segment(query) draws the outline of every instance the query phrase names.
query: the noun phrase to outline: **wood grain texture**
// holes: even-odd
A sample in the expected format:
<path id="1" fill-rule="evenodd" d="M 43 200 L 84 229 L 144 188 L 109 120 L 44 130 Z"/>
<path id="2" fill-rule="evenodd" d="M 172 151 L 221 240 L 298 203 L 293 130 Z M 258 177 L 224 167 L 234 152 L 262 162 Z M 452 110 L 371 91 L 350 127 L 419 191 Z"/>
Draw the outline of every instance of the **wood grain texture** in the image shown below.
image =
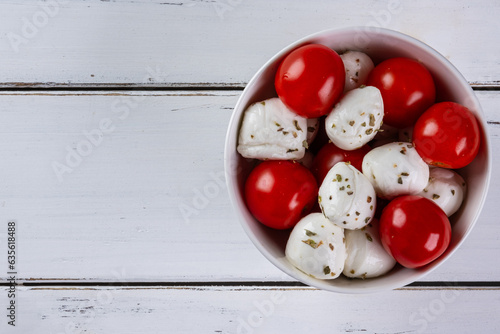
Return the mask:
<path id="1" fill-rule="evenodd" d="M 382 27 L 400 31 L 423 41 L 448 58 L 463 74 L 469 82 L 481 86 L 498 86 L 500 81 L 500 64 L 497 56 L 500 52 L 497 33 L 500 29 L 500 3 L 489 0 L 473 1 L 432 1 L 406 2 L 397 0 L 379 1 L 330 1 L 326 0 L 302 1 L 230 0 L 118 1 L 72 1 L 54 0 L 46 1 L 28 0 L 3 3 L 0 12 L 0 87 L 50 87 L 59 86 L 98 87 L 115 86 L 131 87 L 140 86 L 178 87 L 242 87 L 260 67 L 279 50 L 298 39 L 321 30 L 357 26 L 369 29 Z"/>
<path id="2" fill-rule="evenodd" d="M 261 281 L 287 281 L 291 279 L 272 266 L 255 248 L 244 233 L 231 208 L 223 179 L 223 154 L 225 133 L 232 110 L 240 92 L 226 91 L 118 92 L 0 92 L 0 150 L 5 158 L 0 160 L 0 217 L 2 225 L 10 219 L 18 223 L 18 276 L 21 281 L 158 282 Z M 489 196 L 482 214 L 475 228 L 460 249 L 442 266 L 424 279 L 430 281 L 500 281 L 499 217 L 500 180 L 493 176 Z M 500 148 L 500 119 L 497 109 L 500 99 L 500 92 L 478 91 L 488 121 L 493 153 Z M 60 181 L 53 167 L 55 162 L 67 166 L 72 171 L 62 173 Z M 109 130 L 98 137 L 97 131 L 102 131 L 103 119 Z M 6 256 L 0 256 L 0 268 L 6 268 Z M 6 229 L 1 228 L 0 240 L 6 240 Z M 5 273 L 1 270 L 0 279 L 5 282 Z M 187 206 L 190 214 L 182 213 Z"/>
<path id="3" fill-rule="evenodd" d="M 275 333 L 449 333 L 496 333 L 500 329 L 499 314 L 500 289 L 457 289 L 452 287 L 443 289 L 403 289 L 375 295 L 341 295 L 308 288 L 263 288 L 215 287 L 195 288 L 189 287 L 167 288 L 150 287 L 142 288 L 67 288 L 63 287 L 41 288 L 19 287 L 17 293 L 17 323 L 15 328 L 8 326 L 5 321 L 0 322 L 0 330 L 4 333 L 121 333 L 125 334 L 140 333 L 221 333 L 226 334 Z M 0 293 L 5 294 L 7 289 L 1 288 Z"/>

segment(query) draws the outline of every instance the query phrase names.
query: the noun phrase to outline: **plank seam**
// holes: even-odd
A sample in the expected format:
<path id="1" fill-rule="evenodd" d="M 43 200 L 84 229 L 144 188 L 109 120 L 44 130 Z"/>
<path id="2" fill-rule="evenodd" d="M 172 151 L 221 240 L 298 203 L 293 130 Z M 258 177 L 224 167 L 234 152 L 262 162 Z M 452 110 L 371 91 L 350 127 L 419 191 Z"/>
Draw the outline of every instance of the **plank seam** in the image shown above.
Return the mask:
<path id="1" fill-rule="evenodd" d="M 301 282 L 293 281 L 249 281 L 237 282 L 229 281 L 219 282 L 215 281 L 199 282 L 189 282 L 184 282 L 23 282 L 17 283 L 18 286 L 35 287 L 48 287 L 52 286 L 71 287 L 76 287 L 80 286 L 85 287 L 137 287 L 141 286 L 178 287 L 236 287 L 240 286 L 251 287 L 309 287 Z M 405 288 L 418 288 L 445 287 L 452 288 L 487 287 L 500 288 L 500 281 L 424 281 L 420 282 L 416 282 L 406 285 Z M 10 286 L 10 284 L 2 282 L 0 286 Z"/>
<path id="2" fill-rule="evenodd" d="M 152 86 L 128 85 L 105 85 L 107 84 L 90 86 L 80 85 L 72 85 L 64 86 L 66 85 L 52 86 L 26 86 L 4 87 L 3 88 L 0 83 L 0 91 L 111 91 L 109 90 L 118 91 L 211 91 L 242 91 L 246 85 L 214 85 L 192 86 L 178 86 L 174 85 L 170 86 Z M 470 87 L 475 91 L 500 91 L 500 86 L 492 85 L 473 85 Z"/>

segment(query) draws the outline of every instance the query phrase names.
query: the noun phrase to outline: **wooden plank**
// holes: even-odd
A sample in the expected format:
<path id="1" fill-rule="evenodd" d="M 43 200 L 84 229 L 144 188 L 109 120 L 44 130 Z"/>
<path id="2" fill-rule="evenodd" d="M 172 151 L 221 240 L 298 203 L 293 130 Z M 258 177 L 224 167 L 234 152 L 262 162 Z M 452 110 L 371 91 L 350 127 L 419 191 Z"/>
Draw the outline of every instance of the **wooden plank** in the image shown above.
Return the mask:
<path id="1" fill-rule="evenodd" d="M 2 38 L 0 45 L 0 87 L 42 87 L 65 86 L 92 87 L 97 86 L 226 87 L 243 86 L 266 61 L 285 46 L 309 34 L 327 29 L 359 26 L 365 29 L 387 28 L 400 31 L 422 40 L 447 57 L 464 75 L 470 82 L 477 85 L 498 86 L 500 79 L 500 65 L 497 60 L 500 49 L 498 41 L 500 3 L 489 0 L 471 2 L 466 0 L 404 2 L 399 0 L 376 1 L 330 1 L 326 0 L 274 2 L 263 0 L 248 1 L 234 0 L 203 1 L 199 0 L 145 1 L 141 0 L 100 1 L 26 0 L 0 4 L 0 28 Z"/>
<path id="2" fill-rule="evenodd" d="M 226 128 L 234 105 L 240 92 L 227 91 L 157 92 L 0 92 L 0 151 L 4 157 L 0 161 L 0 220 L 3 227 L 8 220 L 17 221 L 18 273 L 19 281 L 102 281 L 106 282 L 281 281 L 290 280 L 259 254 L 242 230 L 231 208 L 223 179 L 223 151 Z M 431 281 L 500 281 L 499 215 L 500 179 L 493 177 L 488 200 L 476 227 L 461 248 L 442 266 L 425 279 Z M 496 111 L 500 100 L 500 92 L 477 91 L 488 119 L 493 152 L 500 148 L 500 114 Z M 54 170 L 54 163 L 67 166 L 67 170 L 59 167 L 60 180 Z M 0 268 L 7 268 L 6 256 L 0 256 Z M 6 240 L 6 228 L 0 228 L 0 240 Z M 0 280 L 4 280 L 5 272 L 1 269 Z M 99 137 L 96 133 L 110 128 Z"/>
<path id="3" fill-rule="evenodd" d="M 0 326 L 1 333 L 121 333 L 125 334 L 171 332 L 180 333 L 294 333 L 305 332 L 310 333 L 467 333 L 496 333 L 500 328 L 498 317 L 500 289 L 463 289 L 459 288 L 427 289 L 407 289 L 372 295 L 343 295 L 307 288 L 192 287 L 163 288 L 159 287 L 76 288 L 56 287 L 47 288 L 18 287 L 16 298 L 16 328 L 7 324 L 8 318 L 3 317 Z M 7 288 L 2 287 L 0 302 L 5 315 Z"/>

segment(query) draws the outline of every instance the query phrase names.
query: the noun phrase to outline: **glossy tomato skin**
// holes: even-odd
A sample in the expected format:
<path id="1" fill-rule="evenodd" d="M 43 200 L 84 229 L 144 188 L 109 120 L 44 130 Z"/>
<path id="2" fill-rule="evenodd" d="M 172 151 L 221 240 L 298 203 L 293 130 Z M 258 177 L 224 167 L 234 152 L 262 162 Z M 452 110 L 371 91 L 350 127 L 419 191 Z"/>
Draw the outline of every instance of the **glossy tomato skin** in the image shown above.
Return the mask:
<path id="1" fill-rule="evenodd" d="M 318 187 L 315 178 L 309 170 L 300 164 L 289 161 L 264 161 L 254 168 L 247 179 L 245 185 L 245 196 L 247 205 L 250 211 L 258 221 L 267 226 L 276 229 L 288 229 L 293 227 L 301 218 L 309 213 L 317 201 L 318 191 Z"/>
<path id="2" fill-rule="evenodd" d="M 327 143 L 318 152 L 314 159 L 311 167 L 311 171 L 315 177 L 319 185 L 322 183 L 324 178 L 330 169 L 337 163 L 342 161 L 345 162 L 350 162 L 354 167 L 360 171 L 362 170 L 362 162 L 365 155 L 367 153 L 371 150 L 370 146 L 365 145 L 358 149 L 350 151 L 347 151 L 339 148 L 332 143 Z"/>
<path id="3" fill-rule="evenodd" d="M 435 84 L 430 73 L 423 64 L 415 60 L 408 58 L 399 57 L 386 60 L 376 66 L 369 75 L 366 85 L 377 87 L 380 91 L 384 102 L 384 123 L 397 128 L 404 128 L 413 125 L 421 114 L 435 102 L 436 94 Z"/>
<path id="4" fill-rule="evenodd" d="M 278 95 L 282 102 L 297 114 L 307 118 L 315 118 L 329 113 L 343 92 L 345 80 L 345 69 L 341 58 L 335 51 L 323 45 L 317 44 L 309 44 L 296 49 L 284 58 L 277 71 L 275 78 L 275 87 Z"/>
<path id="5" fill-rule="evenodd" d="M 426 163 L 436 166 L 455 169 L 464 167 L 474 160 L 479 150 L 480 144 L 480 131 L 478 123 L 475 117 L 470 110 L 459 104 L 452 102 L 442 102 L 436 104 L 431 107 L 419 118 L 414 127 L 413 134 L 413 142 L 416 149 L 419 154 Z"/>
<path id="6" fill-rule="evenodd" d="M 441 208 L 430 200 L 421 196 L 402 196 L 394 199 L 385 207 L 382 213 L 379 230 L 382 244 L 387 252 L 393 256 L 398 263 L 407 268 L 415 268 L 423 266 L 433 261 L 443 254 L 450 242 L 451 236 L 451 225 L 446 215 Z"/>

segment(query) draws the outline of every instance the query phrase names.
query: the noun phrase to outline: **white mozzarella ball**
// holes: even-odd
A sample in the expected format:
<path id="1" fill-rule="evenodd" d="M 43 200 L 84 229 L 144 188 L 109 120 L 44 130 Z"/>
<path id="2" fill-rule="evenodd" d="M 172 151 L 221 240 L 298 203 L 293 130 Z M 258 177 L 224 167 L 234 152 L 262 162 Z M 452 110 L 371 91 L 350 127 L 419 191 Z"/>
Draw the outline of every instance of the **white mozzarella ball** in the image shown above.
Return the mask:
<path id="1" fill-rule="evenodd" d="M 451 170 L 437 167 L 432 167 L 430 170 L 430 175 L 428 184 L 419 195 L 420 195 L 434 201 L 446 214 L 448 217 L 455 213 L 460 207 L 464 198 L 466 190 L 466 184 L 463 178 L 457 173 Z"/>
<path id="2" fill-rule="evenodd" d="M 290 263 L 303 272 L 313 277 L 320 279 L 333 279 L 337 277 L 342 273 L 346 256 L 346 252 L 344 234 L 344 230 L 333 224 L 320 213 L 311 213 L 300 220 L 293 229 L 289 237 L 285 251 L 286 257 Z"/>
<path id="3" fill-rule="evenodd" d="M 240 130 L 237 150 L 244 158 L 252 158 L 264 160 L 268 159 L 273 160 L 284 160 L 299 159 L 303 157 L 307 146 L 307 120 L 291 111 L 283 104 L 279 98 L 272 98 L 267 100 L 253 104 L 245 111 L 242 124 Z"/>
<path id="4" fill-rule="evenodd" d="M 429 173 L 429 168 L 419 155 L 411 143 L 403 142 L 394 142 L 373 149 L 365 155 L 362 165 L 363 174 L 367 177 L 372 184 L 378 196 L 389 199 L 393 198 L 400 195 L 413 195 L 422 191 L 428 183 Z"/>
<path id="5" fill-rule="evenodd" d="M 344 65 L 346 73 L 345 80 L 344 92 L 357 88 L 366 83 L 369 73 L 374 69 L 374 64 L 370 57 L 366 54 L 362 52 L 356 51 L 348 51 L 340 55 Z"/>
<path id="6" fill-rule="evenodd" d="M 376 206 L 376 195 L 373 187 L 368 179 L 354 167 L 348 163 L 343 162 L 339 162 L 332 167 L 327 174 L 322 183 L 319 190 L 319 205 L 324 215 L 337 226 L 347 229 L 358 229 L 363 227 L 371 221 L 374 215 Z"/>
<path id="7" fill-rule="evenodd" d="M 345 276 L 353 278 L 371 278 L 380 276 L 386 274 L 395 266 L 396 262 L 392 256 L 386 252 L 380 240 L 378 229 L 378 222 L 375 218 L 374 221 L 362 229 L 358 230 L 345 230 L 347 256 L 343 272 Z"/>
<path id="8" fill-rule="evenodd" d="M 311 119 L 307 119 L 307 130 L 306 139 L 309 146 L 312 142 L 313 142 L 317 135 L 319 128 L 320 125 L 319 118 L 309 118 Z"/>
<path id="9" fill-rule="evenodd" d="M 384 113 L 382 96 L 379 90 L 375 87 L 367 86 L 368 87 L 358 88 L 347 92 L 336 105 L 332 111 L 325 119 L 325 128 L 327 135 L 332 142 L 338 147 L 345 150 L 354 150 L 361 147 L 374 138 L 382 123 Z"/>

